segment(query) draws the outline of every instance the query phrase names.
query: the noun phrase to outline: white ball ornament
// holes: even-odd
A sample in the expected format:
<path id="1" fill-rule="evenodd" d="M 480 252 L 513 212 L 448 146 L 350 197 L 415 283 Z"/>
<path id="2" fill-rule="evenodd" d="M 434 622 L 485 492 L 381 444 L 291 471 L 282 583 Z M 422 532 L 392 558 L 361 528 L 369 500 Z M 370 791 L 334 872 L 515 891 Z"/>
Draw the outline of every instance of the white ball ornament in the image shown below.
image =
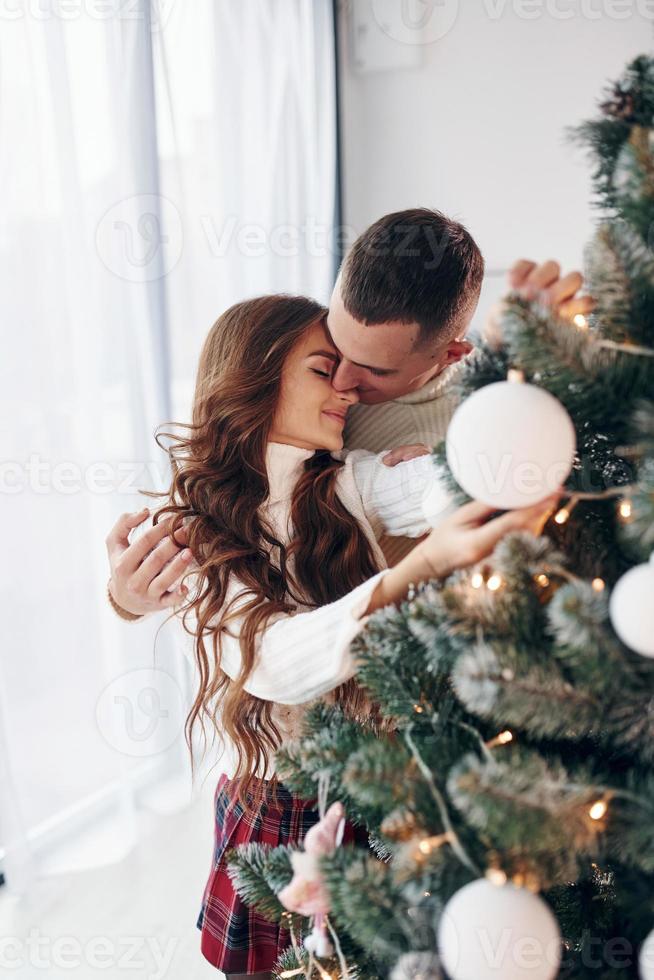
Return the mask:
<path id="1" fill-rule="evenodd" d="M 612 591 L 609 604 L 609 612 L 611 621 L 616 633 L 625 645 L 641 655 L 654 658 L 654 552 L 647 563 L 633 567 L 618 580 Z"/>
<path id="2" fill-rule="evenodd" d="M 516 380 L 489 384 L 470 396 L 457 408 L 450 423 L 446 438 L 446 450 L 448 463 L 457 482 L 473 498 L 501 510 L 526 507 L 540 502 L 562 485 L 571 471 L 576 447 L 575 430 L 567 411 L 557 399 L 542 388 Z"/>
<path id="3" fill-rule="evenodd" d="M 654 930 L 648 934 L 642 945 L 639 956 L 639 972 L 640 980 L 654 980 Z"/>
<path id="4" fill-rule="evenodd" d="M 438 930 L 438 947 L 442 963 L 452 980 L 553 980 L 558 974 L 561 958 L 561 937 L 556 918 L 542 899 L 528 890 L 509 884 L 497 885 L 486 879 L 480 879 L 463 887 L 450 900 L 443 911 Z"/>

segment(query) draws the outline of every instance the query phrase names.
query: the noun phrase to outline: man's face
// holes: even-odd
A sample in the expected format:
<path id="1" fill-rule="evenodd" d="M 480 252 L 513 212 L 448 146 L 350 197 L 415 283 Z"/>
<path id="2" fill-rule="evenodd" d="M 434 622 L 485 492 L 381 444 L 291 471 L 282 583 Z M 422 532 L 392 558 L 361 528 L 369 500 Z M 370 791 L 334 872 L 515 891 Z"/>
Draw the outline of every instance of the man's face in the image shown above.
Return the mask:
<path id="1" fill-rule="evenodd" d="M 473 349 L 471 344 L 463 339 L 476 308 L 478 296 L 461 317 L 461 324 L 453 340 L 416 345 L 420 330 L 418 324 L 389 323 L 369 326 L 358 321 L 344 308 L 339 281 L 337 281 L 331 298 L 327 320 L 328 331 L 341 359 L 332 380 L 333 387 L 340 392 L 356 388 L 361 402 L 365 404 L 375 404 L 394 399 L 422 387 L 449 365 L 459 360 Z"/>

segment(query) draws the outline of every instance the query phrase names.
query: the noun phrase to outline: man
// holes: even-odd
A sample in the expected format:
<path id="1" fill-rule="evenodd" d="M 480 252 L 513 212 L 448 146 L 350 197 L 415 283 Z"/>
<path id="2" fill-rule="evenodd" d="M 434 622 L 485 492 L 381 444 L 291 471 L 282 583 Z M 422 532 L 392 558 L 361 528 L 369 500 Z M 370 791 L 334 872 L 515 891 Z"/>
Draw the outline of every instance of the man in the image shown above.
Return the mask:
<path id="1" fill-rule="evenodd" d="M 330 301 L 327 326 L 341 359 L 332 382 L 339 391 L 357 388 L 361 402 L 352 408 L 345 433 L 345 446 L 378 452 L 397 445 L 403 449 L 384 458 L 389 466 L 425 450 L 442 440 L 457 402 L 449 388 L 464 359 L 474 348 L 465 336 L 478 304 L 485 262 L 468 230 L 439 212 L 420 207 L 384 216 L 359 237 L 346 256 Z M 187 567 L 188 558 L 165 538 L 168 522 L 149 530 L 130 544 L 129 532 L 144 520 L 144 513 L 122 515 L 106 539 L 111 569 L 109 597 L 116 612 L 132 620 L 144 614 L 179 604 L 182 595 L 175 586 Z M 592 310 L 592 298 L 577 296 L 583 281 L 578 271 L 561 278 L 559 265 L 552 260 L 540 265 L 521 259 L 509 272 L 509 286 L 528 299 L 538 298 L 566 320 Z M 390 565 L 407 550 L 407 543 L 390 539 L 382 544 Z M 496 329 L 494 309 L 485 330 L 491 335 Z"/>

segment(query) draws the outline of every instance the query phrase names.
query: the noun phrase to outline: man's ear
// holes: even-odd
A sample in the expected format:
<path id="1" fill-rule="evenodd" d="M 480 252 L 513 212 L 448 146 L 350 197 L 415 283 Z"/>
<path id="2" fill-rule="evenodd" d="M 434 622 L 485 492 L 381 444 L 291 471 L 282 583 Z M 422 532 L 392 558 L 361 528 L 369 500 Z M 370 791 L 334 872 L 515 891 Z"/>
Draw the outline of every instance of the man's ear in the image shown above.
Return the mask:
<path id="1" fill-rule="evenodd" d="M 445 364 L 450 365 L 456 363 L 469 354 L 474 349 L 474 345 L 466 340 L 453 340 L 448 345 L 446 349 L 446 355 Z"/>

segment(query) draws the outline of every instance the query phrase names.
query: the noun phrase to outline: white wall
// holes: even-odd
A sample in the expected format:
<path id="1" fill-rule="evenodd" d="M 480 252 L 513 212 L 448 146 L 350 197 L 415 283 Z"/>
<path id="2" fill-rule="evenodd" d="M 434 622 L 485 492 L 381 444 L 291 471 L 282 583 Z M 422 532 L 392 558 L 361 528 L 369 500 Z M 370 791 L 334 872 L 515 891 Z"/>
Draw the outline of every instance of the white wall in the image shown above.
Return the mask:
<path id="1" fill-rule="evenodd" d="M 607 81 L 619 75 L 627 60 L 652 48 L 654 3 L 636 0 L 460 0 L 353 0 L 342 7 L 340 23 L 344 188 L 344 220 L 358 232 L 384 213 L 411 206 L 433 206 L 462 221 L 478 241 L 486 260 L 488 274 L 474 326 L 478 327 L 485 308 L 504 288 L 504 271 L 519 255 L 538 259 L 557 258 L 566 270 L 582 266 L 582 250 L 592 228 L 590 165 L 581 148 L 565 143 L 564 128 L 592 115 Z M 364 59 L 416 60 L 416 67 L 363 71 L 354 64 L 357 54 Z M 353 25 L 363 23 L 363 45 L 355 45 Z M 412 31 L 411 20 L 423 15 L 423 31 Z M 429 42 L 429 33 L 438 34 L 440 16 L 444 36 Z M 448 31 L 444 18 L 455 19 Z"/>

